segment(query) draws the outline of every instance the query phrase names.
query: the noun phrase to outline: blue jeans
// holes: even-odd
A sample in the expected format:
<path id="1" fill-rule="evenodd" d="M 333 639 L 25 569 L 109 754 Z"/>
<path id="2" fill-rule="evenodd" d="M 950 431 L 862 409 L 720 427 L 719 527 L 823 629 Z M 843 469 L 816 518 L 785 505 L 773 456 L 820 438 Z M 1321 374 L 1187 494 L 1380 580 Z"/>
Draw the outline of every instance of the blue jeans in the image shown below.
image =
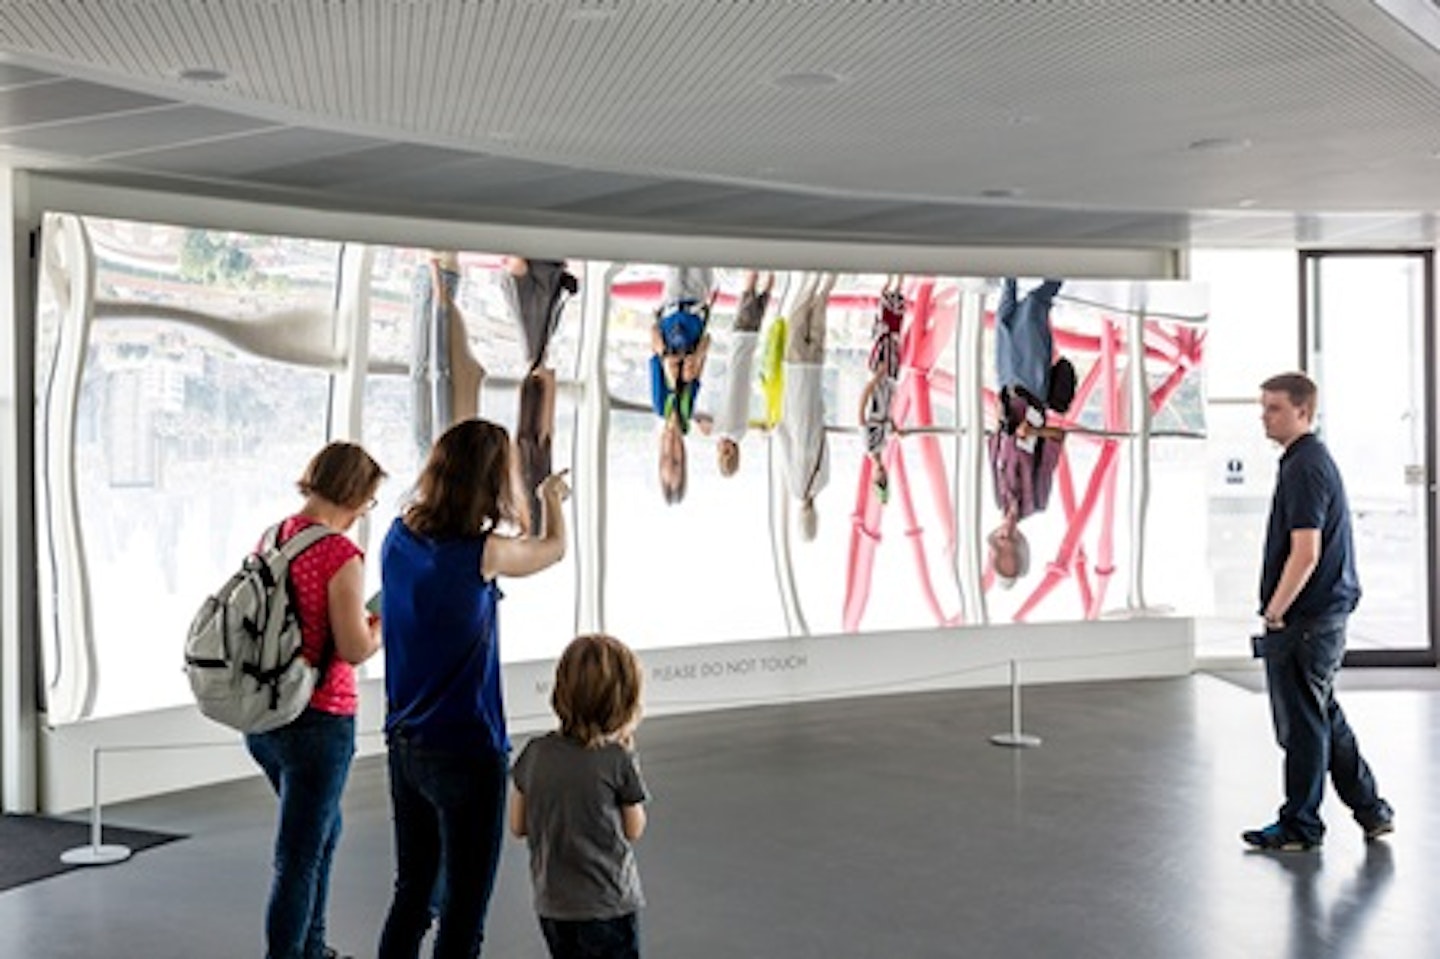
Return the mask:
<path id="1" fill-rule="evenodd" d="M 393 899 L 380 940 L 379 959 L 414 959 L 434 915 L 439 915 L 433 951 L 434 959 L 473 959 L 480 954 L 486 915 L 500 855 L 509 761 L 506 755 L 480 749 L 462 751 L 427 749 L 393 733 L 387 747 L 397 872 Z"/>
<path id="2" fill-rule="evenodd" d="M 272 731 L 245 736 L 246 747 L 263 771 L 280 800 L 273 860 L 273 875 L 266 916 L 267 959 L 322 959 L 326 943 L 325 915 L 331 864 L 342 826 L 340 803 L 354 751 L 354 717 L 335 715 L 308 708 L 291 723 Z"/>
<path id="3" fill-rule="evenodd" d="M 617 918 L 592 920 L 559 920 L 540 917 L 540 925 L 552 959 L 640 959 L 638 914 L 631 913 Z"/>
<path id="4" fill-rule="evenodd" d="M 1284 771 L 1285 800 L 1276 819 L 1286 835 L 1318 844 L 1326 831 L 1319 814 L 1327 771 L 1341 799 L 1352 811 L 1363 828 L 1391 818 L 1392 810 L 1379 795 L 1373 774 L 1361 755 L 1358 742 L 1332 690 L 1345 649 L 1346 615 L 1336 615 L 1288 624 L 1283 630 L 1268 632 L 1265 638 L 1265 666 L 1276 739 L 1285 754 Z"/>

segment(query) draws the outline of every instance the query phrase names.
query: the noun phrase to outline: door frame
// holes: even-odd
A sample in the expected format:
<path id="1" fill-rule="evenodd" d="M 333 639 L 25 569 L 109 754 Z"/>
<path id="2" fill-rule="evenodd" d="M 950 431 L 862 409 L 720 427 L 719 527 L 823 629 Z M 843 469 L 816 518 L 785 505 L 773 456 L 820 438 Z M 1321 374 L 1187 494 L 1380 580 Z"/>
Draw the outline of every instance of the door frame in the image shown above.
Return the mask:
<path id="1" fill-rule="evenodd" d="M 1440 664 L 1440 603 L 1437 599 L 1436 573 L 1440 568 L 1440 551 L 1437 547 L 1437 509 L 1440 505 L 1436 481 L 1437 430 L 1436 293 L 1435 250 L 1423 248 L 1357 250 L 1311 249 L 1298 251 L 1299 369 L 1311 373 L 1311 351 L 1312 263 L 1316 268 L 1326 259 L 1396 257 L 1418 258 L 1422 265 L 1422 328 L 1424 363 L 1423 403 L 1426 414 L 1424 441 L 1425 486 L 1427 507 L 1426 528 L 1426 579 L 1432 586 L 1427 591 L 1426 623 L 1428 632 L 1428 645 L 1408 649 L 1346 651 L 1344 666 L 1371 667 L 1434 667 Z M 1314 302 L 1318 324 L 1320 303 Z"/>

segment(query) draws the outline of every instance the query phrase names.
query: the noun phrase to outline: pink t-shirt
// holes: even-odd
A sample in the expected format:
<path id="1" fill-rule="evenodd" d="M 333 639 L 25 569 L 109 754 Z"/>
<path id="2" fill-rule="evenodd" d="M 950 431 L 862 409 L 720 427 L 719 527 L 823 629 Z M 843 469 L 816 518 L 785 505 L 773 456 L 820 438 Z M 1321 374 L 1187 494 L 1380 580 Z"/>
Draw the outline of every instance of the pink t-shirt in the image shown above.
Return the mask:
<path id="1" fill-rule="evenodd" d="M 347 536 L 335 535 L 320 540 L 300 555 L 289 567 L 302 627 L 303 654 L 310 663 L 320 665 L 324 651 L 332 642 L 328 613 L 328 583 L 338 570 L 353 557 L 363 557 L 363 552 Z M 357 712 L 358 700 L 354 667 L 340 658 L 332 649 L 327 668 L 310 701 L 310 707 L 332 714 L 352 716 Z M 281 522 L 281 542 L 317 521 L 295 514 Z"/>

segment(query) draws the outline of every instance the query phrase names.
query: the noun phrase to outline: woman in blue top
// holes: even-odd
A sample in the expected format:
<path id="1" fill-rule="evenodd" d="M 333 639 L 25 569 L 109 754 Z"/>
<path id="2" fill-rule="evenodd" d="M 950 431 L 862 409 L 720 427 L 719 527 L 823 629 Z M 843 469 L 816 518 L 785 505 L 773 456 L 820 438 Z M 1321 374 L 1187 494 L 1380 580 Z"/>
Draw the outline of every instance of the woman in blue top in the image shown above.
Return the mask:
<path id="1" fill-rule="evenodd" d="M 565 553 L 565 534 L 562 505 L 569 492 L 563 473 L 549 475 L 537 488 L 541 509 L 539 535 L 509 534 L 526 526 L 509 435 L 502 426 L 474 418 L 452 426 L 436 442 L 418 480 L 412 501 L 390 527 L 381 549 L 383 627 L 386 671 L 388 766 L 393 813 L 397 872 L 393 899 L 380 940 L 379 959 L 414 959 L 434 916 L 439 916 L 433 951 L 435 959 L 478 956 L 501 845 L 509 748 L 502 700 L 497 622 L 498 576 L 527 576 L 557 563 Z"/>

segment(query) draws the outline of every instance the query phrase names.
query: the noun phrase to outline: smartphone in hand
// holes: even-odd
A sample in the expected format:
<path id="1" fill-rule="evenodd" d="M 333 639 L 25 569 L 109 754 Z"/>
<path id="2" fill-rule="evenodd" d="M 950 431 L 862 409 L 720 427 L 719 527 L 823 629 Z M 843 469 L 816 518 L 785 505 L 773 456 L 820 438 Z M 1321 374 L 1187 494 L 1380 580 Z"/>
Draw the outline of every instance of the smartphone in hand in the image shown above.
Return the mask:
<path id="1" fill-rule="evenodd" d="M 366 602 L 365 607 L 368 612 L 374 615 L 379 616 L 381 612 L 381 593 L 378 589 Z"/>

